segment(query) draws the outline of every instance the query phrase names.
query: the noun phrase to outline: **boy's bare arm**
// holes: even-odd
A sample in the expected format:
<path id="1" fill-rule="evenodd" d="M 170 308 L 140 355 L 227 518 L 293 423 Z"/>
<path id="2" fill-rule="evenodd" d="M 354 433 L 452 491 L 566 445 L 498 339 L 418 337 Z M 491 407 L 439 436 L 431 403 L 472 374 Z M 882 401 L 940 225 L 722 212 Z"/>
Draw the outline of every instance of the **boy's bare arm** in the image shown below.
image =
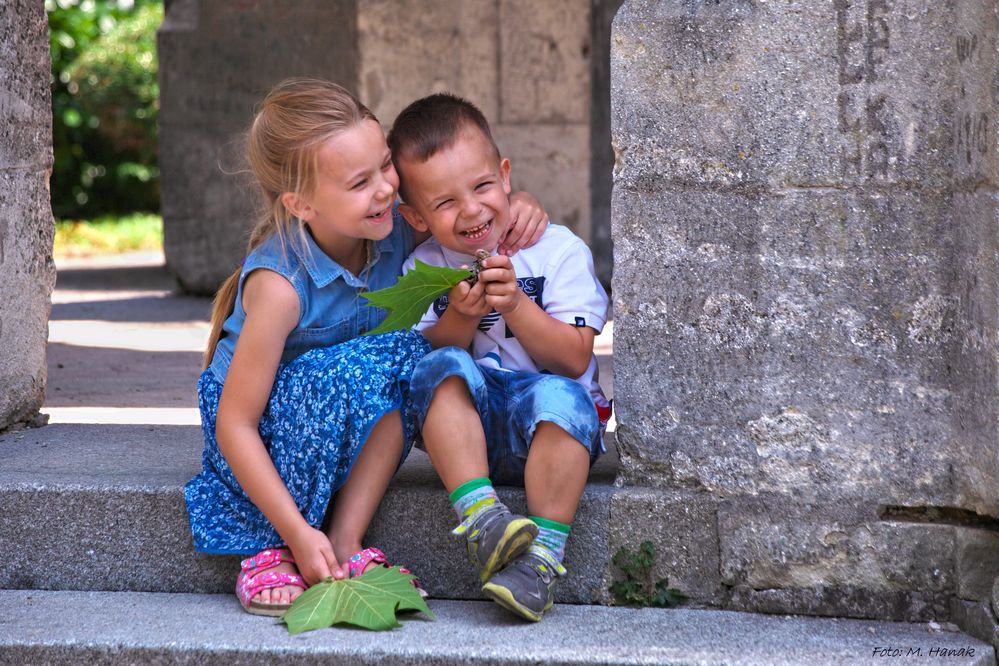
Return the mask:
<path id="1" fill-rule="evenodd" d="M 525 350 L 538 366 L 567 377 L 575 379 L 585 372 L 591 359 L 595 335 L 594 329 L 587 327 L 577 327 L 560 321 L 549 315 L 525 294 L 521 290 L 519 299 L 522 303 L 512 312 L 504 315 L 505 321 Z"/>
<path id="2" fill-rule="evenodd" d="M 595 333 L 592 328 L 571 326 L 550 316 L 517 286 L 515 272 L 508 257 L 497 255 L 484 261 L 484 269 L 479 276 L 480 284 L 485 283 L 486 302 L 504 317 L 506 323 L 525 350 L 538 366 L 567 377 L 577 378 L 585 372 L 591 360 Z"/>

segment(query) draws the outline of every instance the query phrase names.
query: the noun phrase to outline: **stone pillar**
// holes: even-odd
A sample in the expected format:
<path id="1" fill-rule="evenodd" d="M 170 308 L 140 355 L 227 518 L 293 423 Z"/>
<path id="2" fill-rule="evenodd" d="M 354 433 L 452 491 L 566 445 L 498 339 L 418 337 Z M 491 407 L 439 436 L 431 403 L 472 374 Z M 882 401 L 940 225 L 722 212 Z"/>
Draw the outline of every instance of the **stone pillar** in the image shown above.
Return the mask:
<path id="1" fill-rule="evenodd" d="M 613 204 L 616 401 L 623 481 L 688 492 L 715 504 L 720 567 L 732 608 L 900 618 L 945 617 L 970 568 L 964 555 L 990 539 L 981 512 L 998 515 L 996 343 L 997 335 L 996 194 L 996 2 L 928 3 L 917 0 L 808 0 L 792 3 L 627 0 L 615 20 L 612 38 L 612 132 L 616 159 Z"/>
<path id="2" fill-rule="evenodd" d="M 41 0 L 13 0 L 0 5 L 0 118 L 0 388 L 0 431 L 16 423 L 35 421 L 44 398 L 46 377 L 46 345 L 51 293 L 55 278 L 52 250 L 54 229 L 49 196 L 48 180 L 52 164 L 50 69 L 47 18 Z"/>
<path id="3" fill-rule="evenodd" d="M 955 181 L 953 221 L 957 278 L 954 297 L 955 337 L 953 370 L 955 378 L 955 437 L 960 443 L 955 468 L 959 504 L 980 513 L 999 516 L 999 436 L 999 405 L 996 401 L 996 389 L 999 376 L 999 262 L 996 254 L 999 243 L 996 194 L 999 183 L 999 140 L 996 111 L 999 94 L 999 60 L 996 43 L 999 24 L 995 3 L 958 3 L 960 32 L 955 36 L 952 51 L 958 63 L 955 79 L 960 91 L 954 103 L 952 122 Z"/>
<path id="4" fill-rule="evenodd" d="M 255 106 L 275 83 L 289 76 L 316 76 L 333 80 L 351 89 L 357 89 L 356 0 L 297 0 L 291 3 L 274 0 L 213 1 L 173 0 L 167 4 L 165 18 L 158 34 L 160 90 L 160 160 L 165 252 L 168 266 L 187 291 L 210 294 L 239 264 L 245 252 L 247 233 L 256 220 L 257 196 L 244 170 L 242 135 L 248 128 Z"/>
<path id="5" fill-rule="evenodd" d="M 610 123 L 610 43 L 612 21 L 624 0 L 592 0 L 591 35 L 591 118 L 590 165 L 591 211 L 592 219 L 591 224 L 590 247 L 593 254 L 595 270 L 602 283 L 610 285 L 613 269 L 613 250 L 610 221 L 614 156 L 611 146 Z"/>

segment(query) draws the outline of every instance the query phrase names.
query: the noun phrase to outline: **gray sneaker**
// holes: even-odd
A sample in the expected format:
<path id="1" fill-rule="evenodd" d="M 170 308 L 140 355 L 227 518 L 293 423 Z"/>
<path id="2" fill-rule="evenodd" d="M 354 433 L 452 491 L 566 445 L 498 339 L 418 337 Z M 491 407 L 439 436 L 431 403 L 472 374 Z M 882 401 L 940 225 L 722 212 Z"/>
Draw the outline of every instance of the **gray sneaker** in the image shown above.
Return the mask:
<path id="1" fill-rule="evenodd" d="M 494 576 L 482 587 L 482 591 L 504 608 L 525 619 L 537 622 L 541 619 L 544 613 L 553 606 L 553 589 L 556 578 L 566 574 L 565 568 L 552 557 L 537 548 L 531 548 L 528 552 L 511 561 L 509 565 Z"/>
<path id="2" fill-rule="evenodd" d="M 484 507 L 467 518 L 452 532 L 456 535 L 465 536 L 468 558 L 478 571 L 481 582 L 485 582 L 513 558 L 523 553 L 527 550 L 538 533 L 538 527 L 534 522 L 522 516 L 511 513 L 507 507 L 499 502 Z"/>

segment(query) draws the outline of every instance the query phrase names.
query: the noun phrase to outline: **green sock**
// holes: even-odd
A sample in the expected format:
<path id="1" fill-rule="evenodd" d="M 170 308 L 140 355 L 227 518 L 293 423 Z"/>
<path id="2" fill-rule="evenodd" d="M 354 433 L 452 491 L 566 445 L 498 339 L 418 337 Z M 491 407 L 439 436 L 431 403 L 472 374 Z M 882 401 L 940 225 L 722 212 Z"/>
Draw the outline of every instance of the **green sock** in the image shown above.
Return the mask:
<path id="1" fill-rule="evenodd" d="M 554 557 L 559 564 L 563 561 L 565 553 L 565 545 L 571 529 L 568 525 L 535 516 L 529 516 L 530 520 L 537 524 L 539 528 L 539 532 L 530 548 L 543 548 Z"/>
<path id="2" fill-rule="evenodd" d="M 480 508 L 498 502 L 498 497 L 488 478 L 480 477 L 464 483 L 450 493 L 450 499 L 459 521 L 463 520 Z"/>

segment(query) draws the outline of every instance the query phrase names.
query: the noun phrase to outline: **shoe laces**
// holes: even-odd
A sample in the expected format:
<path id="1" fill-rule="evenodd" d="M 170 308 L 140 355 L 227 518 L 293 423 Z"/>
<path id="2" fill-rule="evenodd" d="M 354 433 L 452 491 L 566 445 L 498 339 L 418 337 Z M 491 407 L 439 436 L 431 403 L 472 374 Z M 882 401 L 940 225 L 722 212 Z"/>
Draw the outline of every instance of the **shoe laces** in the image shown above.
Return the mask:
<path id="1" fill-rule="evenodd" d="M 516 562 L 528 566 L 536 571 L 548 582 L 553 578 L 552 574 L 559 577 L 565 576 L 567 571 L 564 567 L 547 548 L 532 544 L 525 555 L 518 559 Z"/>
<path id="2" fill-rule="evenodd" d="M 493 522 L 510 511 L 502 504 L 498 502 L 494 502 L 480 507 L 474 511 L 461 522 L 451 533 L 456 536 L 465 536 L 467 533 L 467 539 L 473 541 Z M 481 525 L 477 524 L 482 517 Z"/>

